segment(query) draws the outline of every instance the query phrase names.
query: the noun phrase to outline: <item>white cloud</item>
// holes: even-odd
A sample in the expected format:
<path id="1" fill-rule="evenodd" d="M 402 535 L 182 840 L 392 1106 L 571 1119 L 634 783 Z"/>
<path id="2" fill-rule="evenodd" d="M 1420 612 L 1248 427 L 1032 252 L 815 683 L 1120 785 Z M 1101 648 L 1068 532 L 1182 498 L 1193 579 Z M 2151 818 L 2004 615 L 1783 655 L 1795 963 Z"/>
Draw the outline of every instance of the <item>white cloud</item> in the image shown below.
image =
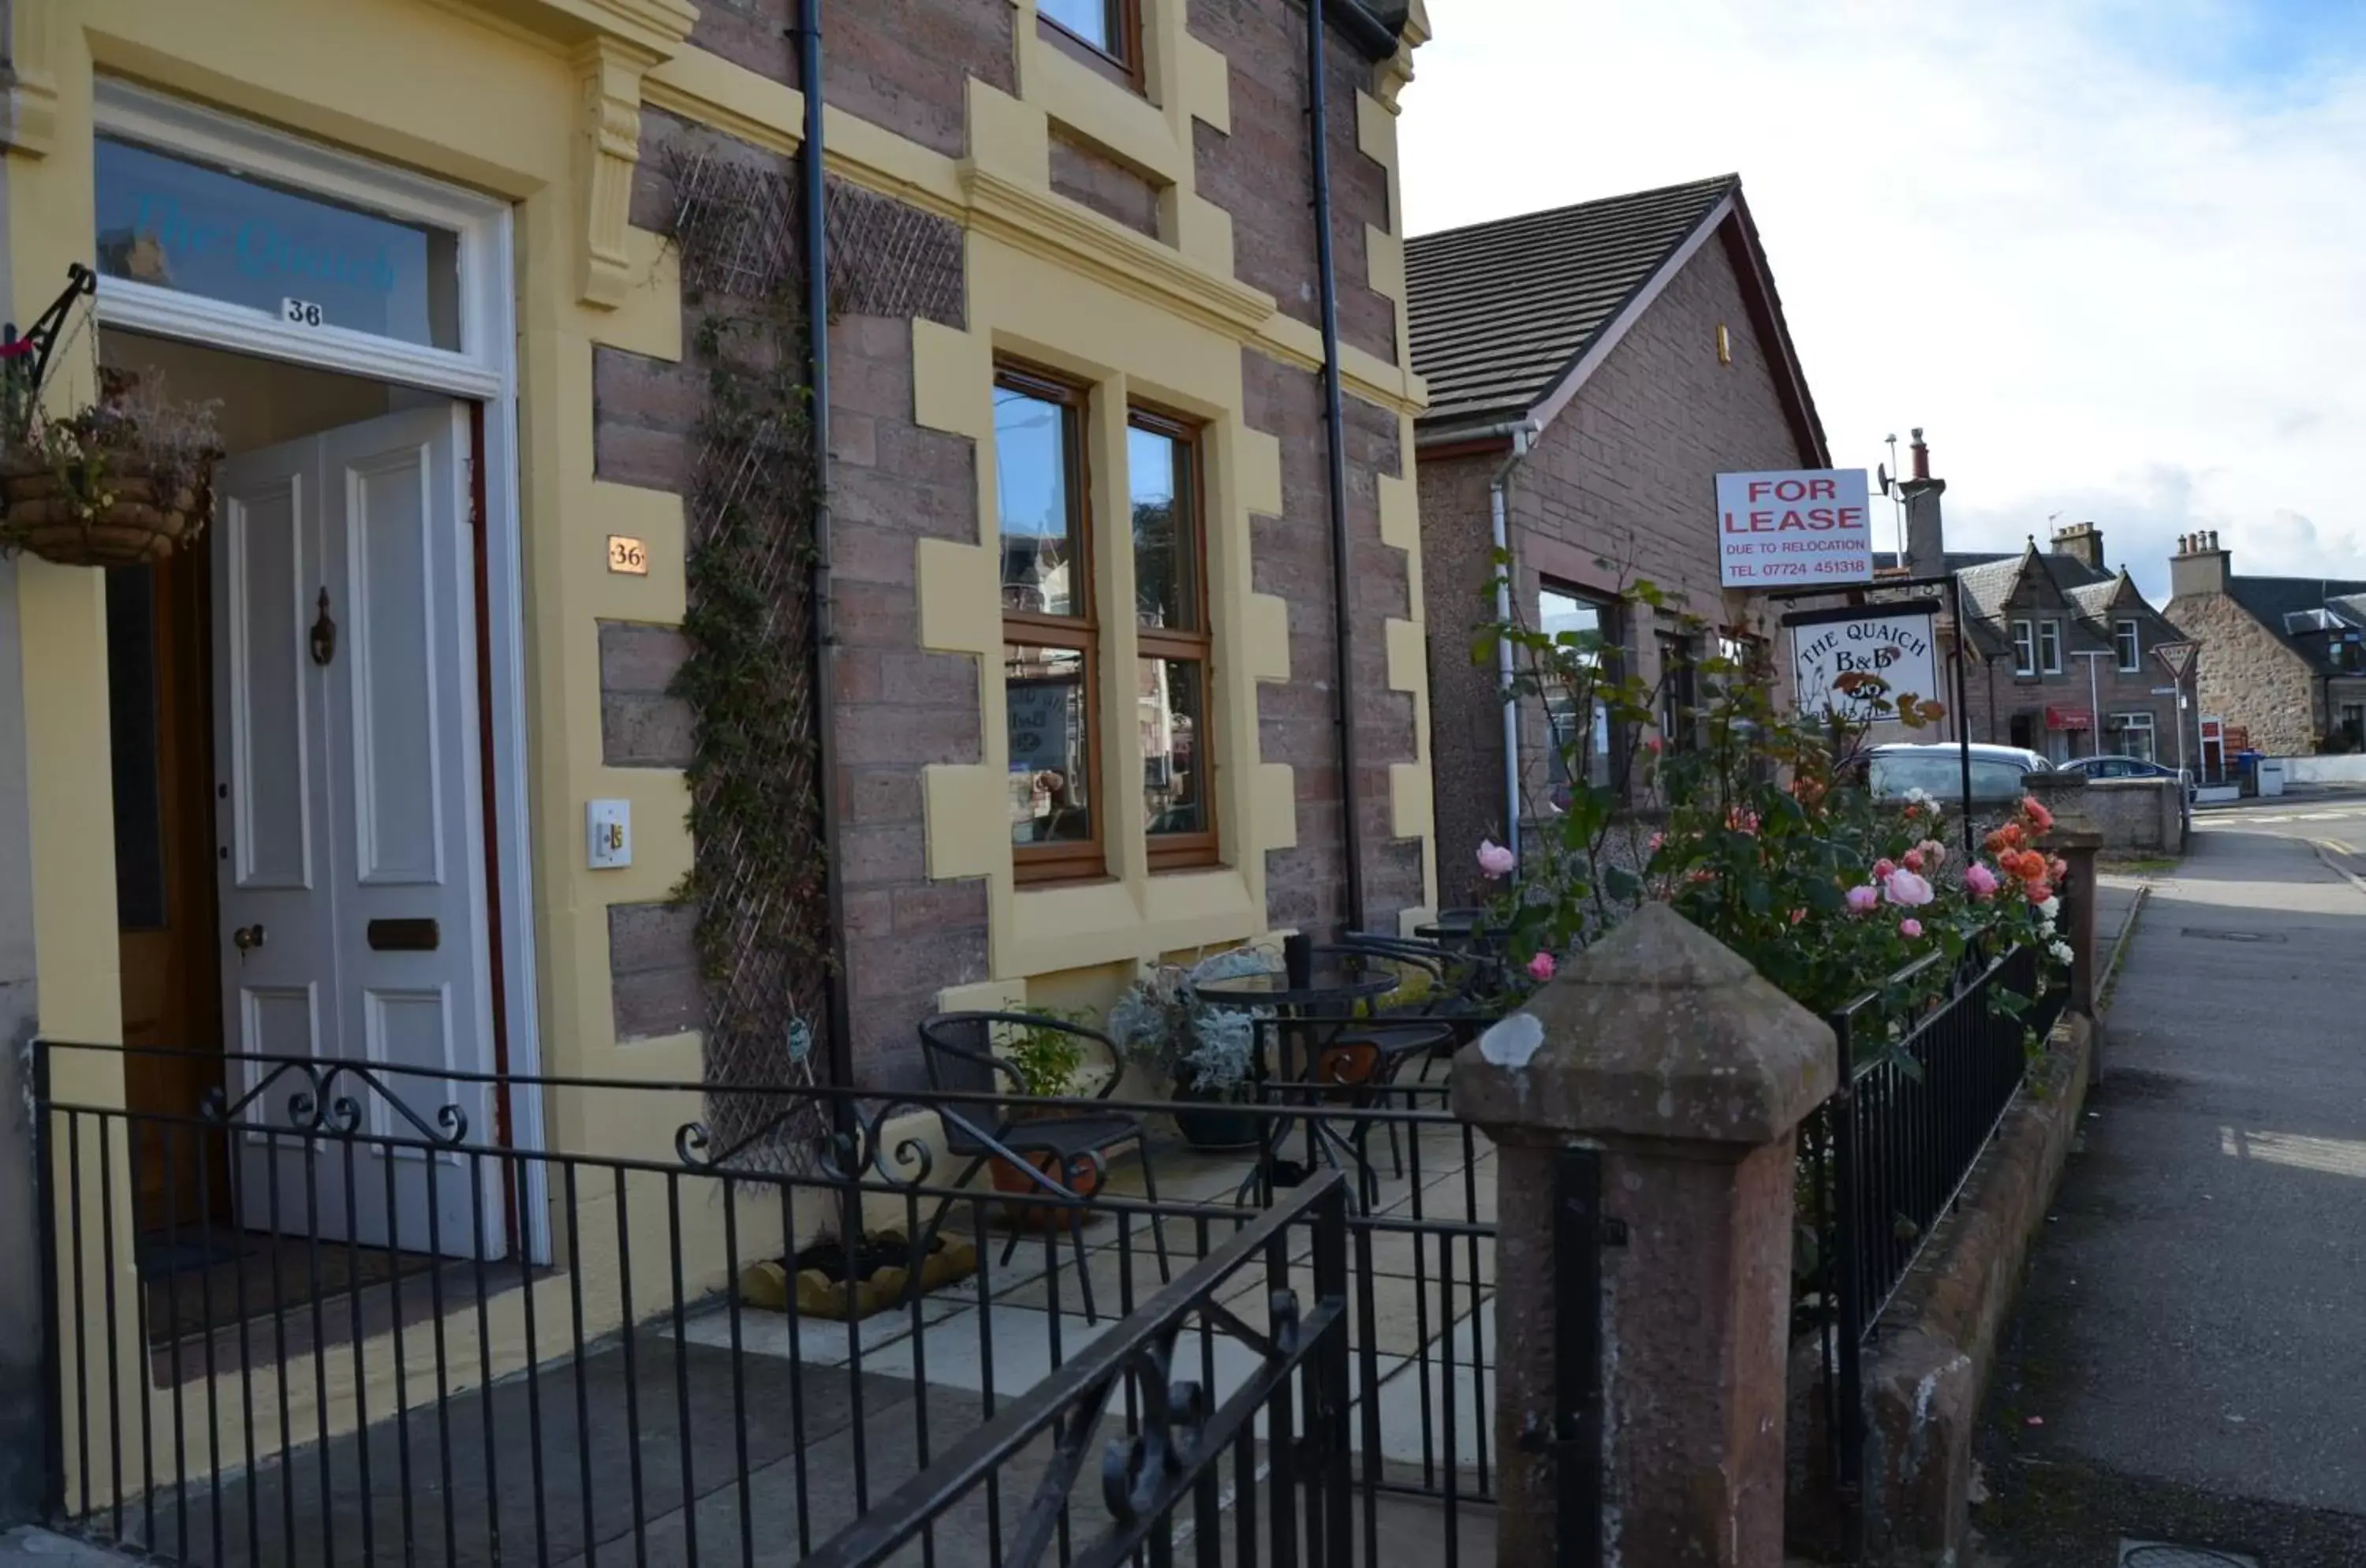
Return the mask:
<path id="1" fill-rule="evenodd" d="M 2331 57 L 2269 79 L 2256 73 L 2224 0 L 2137 8 L 2095 0 L 1947 0 L 1910 6 L 1852 0 L 1440 0 L 1404 106 L 1403 184 L 1414 232 L 1729 171 L 1741 172 L 1837 460 L 1869 467 L 1887 457 L 1882 437 L 1925 425 L 1948 491 L 1951 545 L 2006 547 L 2044 530 L 2048 514 L 2095 521 L 2147 592 L 2165 592 L 2167 554 L 2179 532 L 2217 526 L 2241 570 L 2366 576 L 2349 433 L 2366 410 L 2366 312 L 2354 302 L 2366 240 L 2366 73 Z"/>

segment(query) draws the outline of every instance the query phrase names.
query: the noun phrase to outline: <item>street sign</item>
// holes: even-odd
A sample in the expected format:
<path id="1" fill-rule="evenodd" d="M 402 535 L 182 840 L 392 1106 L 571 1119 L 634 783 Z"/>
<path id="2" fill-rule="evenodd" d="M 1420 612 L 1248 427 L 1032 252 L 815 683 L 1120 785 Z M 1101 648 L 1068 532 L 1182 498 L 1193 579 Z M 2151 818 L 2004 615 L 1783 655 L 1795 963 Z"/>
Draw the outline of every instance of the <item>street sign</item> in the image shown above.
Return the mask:
<path id="1" fill-rule="evenodd" d="M 2173 682 L 2181 684 L 2192 673 L 2199 646 L 2191 642 L 2158 646 L 2153 649 L 2155 657 L 2169 673 Z"/>
<path id="2" fill-rule="evenodd" d="M 2156 695 L 2172 695 L 2178 693 L 2179 687 L 2172 685 L 2149 689 L 2149 694 Z"/>
<path id="3" fill-rule="evenodd" d="M 1863 469 L 1727 473 L 1716 476 L 1722 586 L 1744 590 L 1788 588 L 1818 583 L 1862 583 L 1873 577 L 1867 475 Z"/>

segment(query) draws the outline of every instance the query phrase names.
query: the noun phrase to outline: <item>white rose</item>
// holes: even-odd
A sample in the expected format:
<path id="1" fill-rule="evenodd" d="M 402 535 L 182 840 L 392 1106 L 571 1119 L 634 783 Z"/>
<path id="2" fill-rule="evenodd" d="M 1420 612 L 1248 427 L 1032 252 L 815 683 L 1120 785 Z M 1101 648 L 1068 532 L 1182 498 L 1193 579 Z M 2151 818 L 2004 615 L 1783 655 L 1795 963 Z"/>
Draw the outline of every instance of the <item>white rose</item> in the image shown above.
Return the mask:
<path id="1" fill-rule="evenodd" d="M 2056 923 L 2051 917 L 2041 916 L 2040 926 L 2040 936 L 2051 938 L 2055 935 L 2056 931 Z"/>
<path id="2" fill-rule="evenodd" d="M 2055 941 L 2048 948 L 2049 953 L 2058 962 L 2067 965 L 2075 960 L 2073 951 L 2066 942 Z"/>
<path id="3" fill-rule="evenodd" d="M 2059 897 L 2056 896 L 2045 899 L 2037 908 L 2049 924 L 2058 916 L 2061 908 Z"/>

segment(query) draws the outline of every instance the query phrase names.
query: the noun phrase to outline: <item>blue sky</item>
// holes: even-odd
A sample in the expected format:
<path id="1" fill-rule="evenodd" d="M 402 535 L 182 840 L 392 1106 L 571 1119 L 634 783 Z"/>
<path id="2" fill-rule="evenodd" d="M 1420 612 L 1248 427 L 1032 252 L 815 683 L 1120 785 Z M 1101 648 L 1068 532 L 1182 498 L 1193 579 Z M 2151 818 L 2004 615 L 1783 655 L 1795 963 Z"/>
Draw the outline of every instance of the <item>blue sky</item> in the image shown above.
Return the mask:
<path id="1" fill-rule="evenodd" d="M 1403 189 L 1413 232 L 1739 169 L 1838 461 L 1869 468 L 1887 457 L 1883 436 L 1927 427 L 1956 547 L 2014 547 L 2056 514 L 2102 527 L 2110 557 L 2158 595 L 2176 536 L 2214 526 L 2244 571 L 2366 576 L 2366 493 L 2352 449 L 2366 407 L 2366 4 L 2350 0 L 1442 0 L 1403 106 Z"/>

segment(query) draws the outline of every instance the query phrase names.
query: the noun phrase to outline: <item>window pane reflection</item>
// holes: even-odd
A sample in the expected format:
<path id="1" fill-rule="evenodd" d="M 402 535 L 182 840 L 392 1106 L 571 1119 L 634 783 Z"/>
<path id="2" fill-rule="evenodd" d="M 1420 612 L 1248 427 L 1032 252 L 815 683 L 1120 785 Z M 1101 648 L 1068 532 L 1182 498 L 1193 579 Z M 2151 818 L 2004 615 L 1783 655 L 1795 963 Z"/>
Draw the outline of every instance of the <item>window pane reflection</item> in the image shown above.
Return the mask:
<path id="1" fill-rule="evenodd" d="M 1092 838 L 1087 784 L 1089 750 L 1085 655 L 1080 649 L 1006 644 L 1006 671 L 1012 841 L 1016 844 L 1085 843 Z"/>
<path id="2" fill-rule="evenodd" d="M 1135 427 L 1129 429 L 1129 472 L 1138 621 L 1145 628 L 1200 631 L 1199 594 L 1189 445 L 1162 433 Z"/>
<path id="3" fill-rule="evenodd" d="M 1608 710 L 1599 700 L 1589 703 L 1585 713 L 1566 691 L 1549 694 L 1545 704 L 1549 747 L 1547 761 L 1549 804 L 1554 810 L 1566 809 L 1571 801 L 1571 750 L 1577 749 L 1588 784 L 1606 787 L 1612 777 L 1611 735 Z M 1602 604 L 1548 588 L 1539 592 L 1539 629 L 1558 641 L 1577 663 L 1598 667 L 1608 631 Z"/>
<path id="4" fill-rule="evenodd" d="M 1003 604 L 1007 611 L 1074 617 L 1084 615 L 1081 554 L 1075 540 L 1070 490 L 1070 412 L 1061 404 L 1010 388 L 999 386 L 995 392 L 998 505 L 1003 553 Z"/>
<path id="5" fill-rule="evenodd" d="M 1110 22 L 1111 0 L 1038 0 L 1038 15 L 1048 18 L 1104 51 L 1113 51 L 1115 39 Z"/>
<path id="6" fill-rule="evenodd" d="M 1151 835 L 1201 833 L 1210 829 L 1201 742 L 1205 716 L 1204 666 L 1197 660 L 1148 656 L 1140 660 L 1139 712 L 1148 831 Z"/>

